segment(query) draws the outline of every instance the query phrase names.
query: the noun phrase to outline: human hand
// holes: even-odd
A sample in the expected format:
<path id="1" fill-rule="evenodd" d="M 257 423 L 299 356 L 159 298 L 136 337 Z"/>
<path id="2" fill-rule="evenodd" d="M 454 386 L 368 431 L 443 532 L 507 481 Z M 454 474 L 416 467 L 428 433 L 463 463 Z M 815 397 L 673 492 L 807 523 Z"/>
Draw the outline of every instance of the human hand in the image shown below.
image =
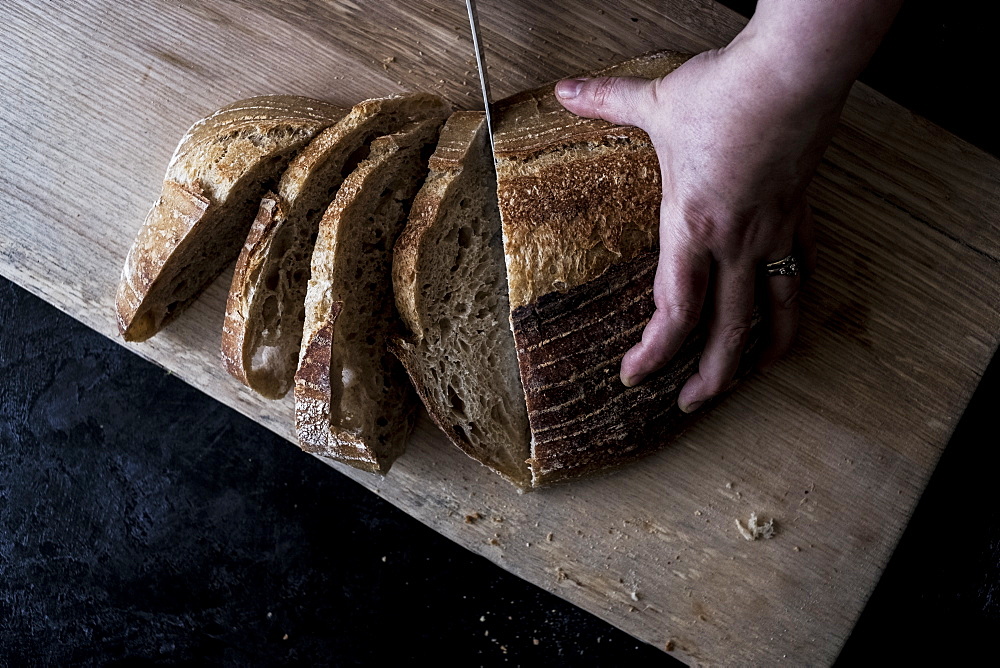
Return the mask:
<path id="1" fill-rule="evenodd" d="M 626 353 L 620 367 L 623 384 L 633 386 L 668 362 L 700 320 L 707 319 L 707 341 L 697 372 L 685 383 L 677 402 L 688 413 L 727 388 L 735 375 L 750 326 L 756 284 L 764 265 L 794 253 L 809 272 L 815 259 L 811 212 L 803 195 L 836 124 L 849 87 L 813 93 L 775 69 L 776 64 L 757 43 L 737 38 L 729 47 L 699 54 L 663 79 L 607 78 L 564 80 L 556 86 L 557 99 L 572 113 L 638 127 L 649 133 L 660 162 L 663 187 L 659 229 L 660 253 L 654 284 L 655 312 L 643 333 L 641 342 Z M 766 279 L 766 303 L 759 306 L 769 314 L 770 340 L 760 362 L 767 366 L 788 351 L 796 334 L 800 276 L 779 276 Z"/>

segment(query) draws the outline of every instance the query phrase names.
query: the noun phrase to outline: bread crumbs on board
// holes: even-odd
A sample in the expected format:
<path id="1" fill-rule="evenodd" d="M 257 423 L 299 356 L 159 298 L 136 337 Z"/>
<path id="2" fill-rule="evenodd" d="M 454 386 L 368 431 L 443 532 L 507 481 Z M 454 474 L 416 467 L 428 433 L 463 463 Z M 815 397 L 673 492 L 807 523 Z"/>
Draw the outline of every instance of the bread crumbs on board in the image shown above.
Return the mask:
<path id="1" fill-rule="evenodd" d="M 775 533 L 774 518 L 762 524 L 758 524 L 758 519 L 756 513 L 751 513 L 748 521 L 745 527 L 737 517 L 734 521 L 741 535 L 748 541 L 754 541 L 760 539 L 772 539 Z"/>

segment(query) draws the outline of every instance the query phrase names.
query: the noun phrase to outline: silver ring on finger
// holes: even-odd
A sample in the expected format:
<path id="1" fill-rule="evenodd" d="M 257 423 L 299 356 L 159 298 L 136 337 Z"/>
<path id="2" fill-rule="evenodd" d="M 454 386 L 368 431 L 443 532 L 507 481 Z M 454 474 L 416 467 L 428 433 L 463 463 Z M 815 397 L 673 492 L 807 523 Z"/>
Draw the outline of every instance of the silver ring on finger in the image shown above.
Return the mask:
<path id="1" fill-rule="evenodd" d="M 798 258 L 794 254 L 790 254 L 779 260 L 765 264 L 765 269 L 767 277 L 784 276 L 796 276 L 800 274 Z"/>

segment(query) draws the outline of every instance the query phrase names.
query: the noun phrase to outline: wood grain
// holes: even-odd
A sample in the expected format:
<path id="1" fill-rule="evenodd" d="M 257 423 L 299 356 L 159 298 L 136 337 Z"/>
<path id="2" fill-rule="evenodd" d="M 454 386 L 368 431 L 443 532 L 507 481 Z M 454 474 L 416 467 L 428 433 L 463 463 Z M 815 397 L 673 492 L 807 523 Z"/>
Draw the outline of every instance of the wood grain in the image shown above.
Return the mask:
<path id="1" fill-rule="evenodd" d="M 406 453 L 385 480 L 335 467 L 444 535 L 643 639 L 694 663 L 829 663 L 838 652 L 883 568 L 947 440 L 998 343 L 1000 270 L 1000 162 L 859 85 L 810 193 L 817 211 L 821 266 L 805 294 L 803 332 L 794 354 L 766 376 L 753 377 L 673 446 L 614 475 L 523 496 L 449 445 L 424 416 Z M 346 106 L 368 97 L 404 90 L 437 91 L 466 109 L 478 104 L 477 83 L 462 3 L 427 0 L 399 3 L 349 1 L 227 2 L 223 0 L 129 3 L 93 0 L 52 7 L 40 0 L 25 0 L 6 10 L 7 37 L 0 46 L 0 130 L 5 147 L 0 173 L 0 272 L 100 332 L 114 337 L 113 297 L 123 259 L 161 180 L 168 158 L 185 128 L 207 112 L 240 97 L 277 92 L 321 97 Z M 698 50 L 725 43 L 744 21 L 715 3 L 689 1 L 600 3 L 481 0 L 480 8 L 495 92 L 499 96 L 655 48 Z M 287 438 L 293 435 L 291 403 L 260 400 L 229 379 L 218 360 L 228 274 L 161 335 L 132 349 Z M 770 541 L 744 542 L 733 523 L 751 513 L 776 520 L 779 534 Z M 463 518 L 475 511 L 484 518 L 470 525 Z M 288 457 L 305 456 L 290 444 Z"/>

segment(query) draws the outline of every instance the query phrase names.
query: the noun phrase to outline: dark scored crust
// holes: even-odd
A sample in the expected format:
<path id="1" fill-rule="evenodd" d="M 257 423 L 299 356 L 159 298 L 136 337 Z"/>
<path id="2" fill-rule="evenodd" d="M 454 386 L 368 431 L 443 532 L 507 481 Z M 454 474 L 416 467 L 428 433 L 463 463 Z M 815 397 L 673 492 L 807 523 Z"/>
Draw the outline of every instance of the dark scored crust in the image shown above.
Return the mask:
<path id="1" fill-rule="evenodd" d="M 647 253 L 611 268 L 599 278 L 564 293 L 552 293 L 513 311 L 512 317 L 533 439 L 531 460 L 532 483 L 536 486 L 580 476 L 625 463 L 660 448 L 675 438 L 706 409 L 686 415 L 675 404 L 683 383 L 695 372 L 705 340 L 703 332 L 693 333 L 666 367 L 636 387 L 626 388 L 619 379 L 619 367 L 624 353 L 637 342 L 654 309 L 652 290 L 657 258 L 656 253 Z M 740 375 L 747 373 L 760 343 L 761 328 L 757 317 L 747 342 Z"/>

